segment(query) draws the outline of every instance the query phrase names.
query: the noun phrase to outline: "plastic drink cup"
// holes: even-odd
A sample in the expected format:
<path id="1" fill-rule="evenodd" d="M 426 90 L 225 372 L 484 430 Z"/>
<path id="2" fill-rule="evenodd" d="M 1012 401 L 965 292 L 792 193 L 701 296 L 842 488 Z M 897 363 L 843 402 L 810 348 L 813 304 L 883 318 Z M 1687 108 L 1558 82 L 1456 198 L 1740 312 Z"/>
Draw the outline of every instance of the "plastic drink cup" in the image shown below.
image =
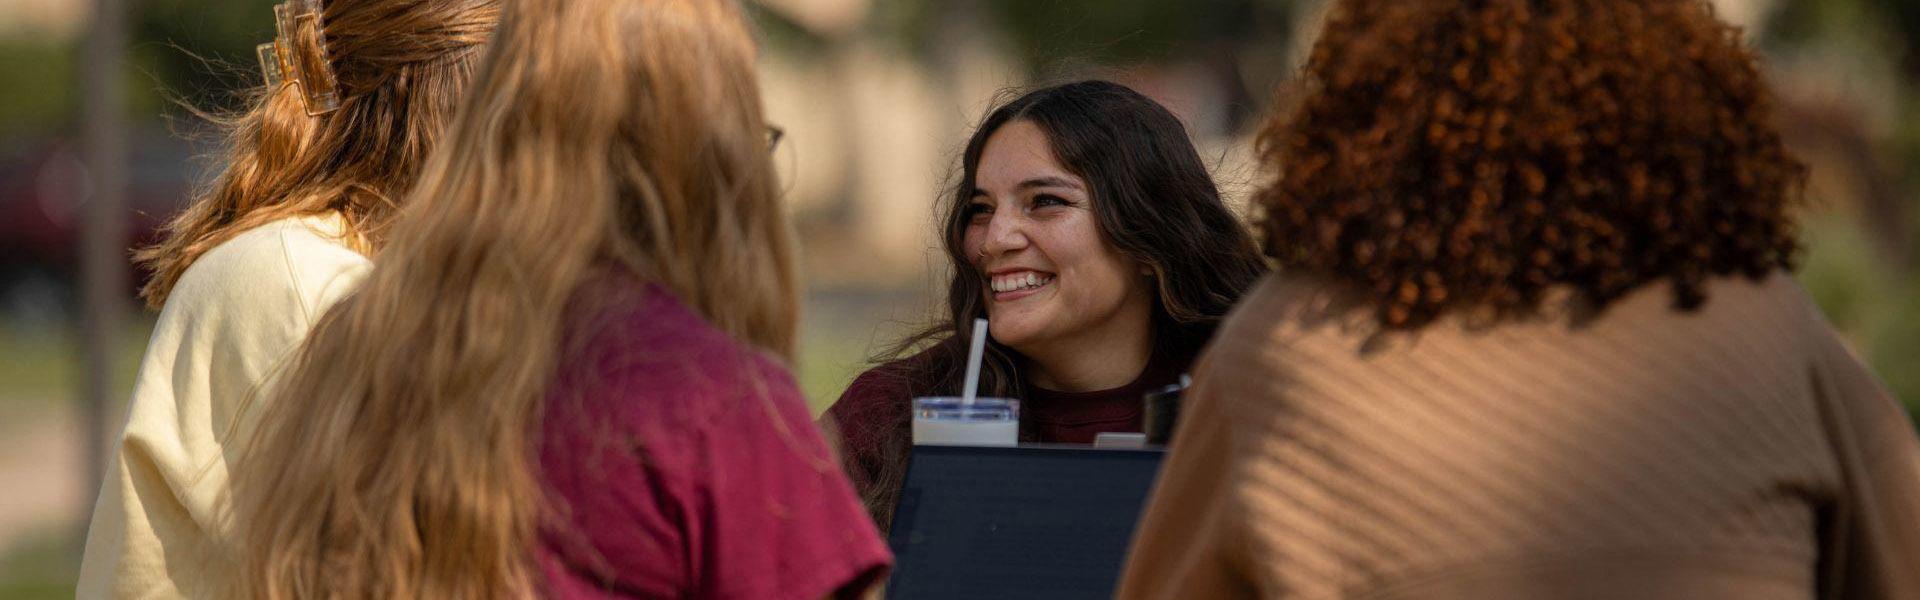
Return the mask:
<path id="1" fill-rule="evenodd" d="M 1016 446 L 1018 441 L 1019 404 L 1017 400 L 1002 398 L 975 398 L 971 404 L 958 397 L 923 397 L 914 399 L 914 409 L 912 427 L 913 444 L 919 445 Z"/>

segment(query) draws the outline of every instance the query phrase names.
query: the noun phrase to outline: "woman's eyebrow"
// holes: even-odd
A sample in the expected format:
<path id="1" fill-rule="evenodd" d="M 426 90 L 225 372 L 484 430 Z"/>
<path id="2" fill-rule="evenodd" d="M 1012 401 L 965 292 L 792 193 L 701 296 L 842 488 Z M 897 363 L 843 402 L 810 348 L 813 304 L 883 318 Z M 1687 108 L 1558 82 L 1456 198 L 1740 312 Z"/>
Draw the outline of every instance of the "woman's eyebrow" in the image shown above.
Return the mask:
<path id="1" fill-rule="evenodd" d="M 1071 180 L 1062 177 L 1054 176 L 1044 176 L 1025 180 L 1016 186 L 1016 190 L 1022 190 L 1036 188 L 1044 188 L 1053 187 L 1075 189 L 1081 189 L 1082 186 Z"/>
<path id="2" fill-rule="evenodd" d="M 1043 176 L 1025 180 L 1015 186 L 1015 191 L 1021 191 L 1038 188 L 1061 188 L 1077 190 L 1082 190 L 1083 186 L 1072 180 L 1057 176 Z M 971 197 L 992 196 L 989 192 L 982 188 L 977 187 L 973 189 Z"/>

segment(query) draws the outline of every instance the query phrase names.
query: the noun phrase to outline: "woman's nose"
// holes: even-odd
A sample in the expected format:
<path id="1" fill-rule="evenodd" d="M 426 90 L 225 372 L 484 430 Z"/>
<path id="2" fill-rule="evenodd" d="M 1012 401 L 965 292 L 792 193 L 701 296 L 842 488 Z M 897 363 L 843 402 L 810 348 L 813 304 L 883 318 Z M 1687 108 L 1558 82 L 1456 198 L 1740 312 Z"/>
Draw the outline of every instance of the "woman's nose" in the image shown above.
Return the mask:
<path id="1" fill-rule="evenodd" d="M 1025 232 L 1027 224 L 1024 218 L 1004 211 L 993 215 L 987 225 L 986 237 L 983 241 L 982 252 L 988 256 L 997 256 L 1023 249 L 1030 244 Z"/>

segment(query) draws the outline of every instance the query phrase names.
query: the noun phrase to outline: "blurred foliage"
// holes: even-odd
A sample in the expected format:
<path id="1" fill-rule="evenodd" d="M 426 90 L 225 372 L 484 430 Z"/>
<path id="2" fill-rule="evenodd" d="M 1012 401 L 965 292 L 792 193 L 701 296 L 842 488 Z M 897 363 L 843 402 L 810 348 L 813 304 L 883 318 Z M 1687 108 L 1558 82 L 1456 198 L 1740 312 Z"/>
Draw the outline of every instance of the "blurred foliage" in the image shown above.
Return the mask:
<path id="1" fill-rule="evenodd" d="M 1834 28 L 1862 22 L 1876 9 L 1870 5 L 1879 0 L 1785 0 L 1769 18 L 1764 28 L 1764 41 L 1771 46 L 1794 46 L 1816 44 L 1848 44 L 1858 39 L 1858 35 L 1841 38 L 1831 36 Z"/>
<path id="2" fill-rule="evenodd" d="M 756 24 L 757 33 L 763 45 L 772 52 L 804 60 L 815 56 L 825 45 L 826 41 L 814 33 L 783 17 L 780 13 L 766 8 L 758 3 L 748 4 L 748 15 Z"/>
<path id="3" fill-rule="evenodd" d="M 1849 216 L 1829 215 L 1816 215 L 1803 224 L 1802 238 L 1807 247 L 1799 272 L 1799 280 L 1837 328 L 1848 332 L 1862 331 L 1872 320 L 1870 316 L 1880 311 L 1877 300 L 1892 290 L 1879 276 L 1872 251 L 1866 239 L 1857 233 L 1858 227 Z"/>
<path id="4" fill-rule="evenodd" d="M 1186 2 L 1117 2 L 1108 0 L 876 0 L 866 20 L 865 33 L 911 50 L 920 59 L 933 60 L 963 35 L 989 35 L 994 43 L 1006 43 L 1019 60 L 1037 72 L 1046 72 L 1064 65 L 1119 66 L 1217 55 L 1223 44 L 1258 43 L 1263 46 L 1283 46 L 1293 33 L 1292 19 L 1296 6 L 1310 0 L 1190 0 Z M 814 53 L 835 42 L 784 18 L 780 12 L 750 3 L 748 12 L 758 25 L 763 40 L 780 51 Z"/>
<path id="5" fill-rule="evenodd" d="M 271 3 L 236 0 L 147 0 L 131 3 L 134 13 L 130 16 L 128 55 L 120 65 L 125 81 L 128 114 L 144 120 L 160 114 L 179 114 L 172 101 L 184 102 L 203 109 L 225 110 L 236 105 L 237 91 L 257 76 L 252 51 L 254 45 L 272 37 Z M 0 37 L 0 43 L 0 93 L 0 136 L 43 135 L 73 131 L 81 104 L 80 62 L 84 55 L 84 38 Z"/>
<path id="6" fill-rule="evenodd" d="M 1920 361 L 1920 287 L 1909 280 L 1909 284 L 1896 295 L 1889 297 L 1878 324 L 1870 329 L 1874 334 L 1869 351 L 1877 372 L 1897 395 L 1905 400 L 1910 413 L 1920 424 L 1920 368 L 1916 368 L 1916 361 Z"/>
<path id="7" fill-rule="evenodd" d="M 0 422 L 27 414 L 42 412 L 64 405 L 77 395 L 75 387 L 81 382 L 77 331 L 56 323 L 28 322 L 13 318 L 0 319 L 0 356 L 6 357 L 0 366 Z M 124 397 L 131 392 L 132 378 L 151 334 L 155 315 L 144 312 L 124 322 L 119 338 L 115 343 L 114 382 L 118 387 L 111 397 Z"/>
<path id="8" fill-rule="evenodd" d="M 78 559 L 81 553 L 80 540 L 64 531 L 48 531 L 20 540 L 8 540 L 0 557 L 0 597 L 9 600 L 38 600 L 71 599 L 75 597 L 75 583 L 78 573 Z"/>
<path id="9" fill-rule="evenodd" d="M 1171 57 L 1199 57 L 1259 36 L 1288 36 L 1291 30 L 1291 2 L 1248 0 L 1190 0 L 1182 2 L 1113 2 L 1109 0 L 998 0 L 988 4 L 994 20 L 1024 58 L 1042 71 L 1053 61 L 1074 59 L 1099 64 L 1129 64 Z"/>
<path id="10" fill-rule="evenodd" d="M 1799 277 L 1833 322 L 1871 363 L 1896 396 L 1905 401 L 1910 412 L 1920 417 L 1920 371 L 1912 366 L 1920 356 L 1920 235 L 1910 240 L 1909 265 L 1900 273 L 1864 239 L 1861 216 L 1826 213 L 1807 220 L 1805 237 L 1809 251 Z M 1920 232 L 1920 167 L 1920 3 L 1909 0 L 1784 0 L 1769 20 L 1762 35 L 1763 45 L 1775 52 L 1823 51 L 1869 73 L 1884 69 L 1886 76 L 1896 78 L 1893 97 L 1873 100 L 1890 101 L 1895 119 L 1890 131 L 1870 132 L 1877 144 L 1879 164 L 1902 190 L 1915 231 Z M 1845 206 L 1834 198 L 1812 198 L 1815 206 Z"/>
<path id="11" fill-rule="evenodd" d="M 131 24 L 136 52 L 156 54 L 151 69 L 152 76 L 164 85 L 166 95 L 203 109 L 227 110 L 235 107 L 241 95 L 236 92 L 258 81 L 260 77 L 254 51 L 255 45 L 272 40 L 274 33 L 271 2 L 247 0 L 143 0 L 132 4 L 137 8 Z"/>
<path id="12" fill-rule="evenodd" d="M 7 85 L 0 85 L 0 136 L 35 133 L 50 125 L 67 122 L 79 100 L 76 83 L 75 54 L 67 45 L 41 40 L 12 39 L 0 41 L 0 80 L 6 81 Z"/>
<path id="13" fill-rule="evenodd" d="M 1911 273 L 1902 280 L 1886 276 L 1886 270 L 1861 234 L 1852 215 L 1825 214 L 1807 220 L 1803 237 L 1808 249 L 1797 277 L 1832 323 L 1870 364 L 1894 394 L 1905 402 L 1911 416 L 1920 417 L 1920 371 L 1913 368 L 1915 357 L 1920 357 L 1920 278 Z"/>

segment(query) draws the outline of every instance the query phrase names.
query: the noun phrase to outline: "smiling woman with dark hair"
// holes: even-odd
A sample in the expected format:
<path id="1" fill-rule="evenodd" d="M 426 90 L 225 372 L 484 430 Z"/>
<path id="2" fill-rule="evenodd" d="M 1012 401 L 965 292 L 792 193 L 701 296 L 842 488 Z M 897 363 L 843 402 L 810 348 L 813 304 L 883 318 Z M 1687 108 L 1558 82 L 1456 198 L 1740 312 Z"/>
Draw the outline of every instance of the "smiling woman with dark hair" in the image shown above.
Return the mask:
<path id="1" fill-rule="evenodd" d="M 1270 253 L 1288 276 L 1261 282 L 1234 311 L 1196 369 L 1179 428 L 1132 550 L 1120 598 L 1874 598 L 1920 598 L 1920 447 L 1899 405 L 1845 346 L 1790 274 L 1797 245 L 1792 217 L 1804 172 L 1775 134 L 1764 80 L 1754 55 L 1704 0 L 1338 0 L 1307 65 L 1301 104 L 1272 121 L 1260 140 L 1265 164 L 1280 176 L 1257 196 Z"/>
<path id="2" fill-rule="evenodd" d="M 1084 81 L 1035 90 L 993 110 L 974 133 L 964 153 L 961 178 L 943 205 L 944 246 L 952 267 L 946 318 L 896 347 L 893 360 L 860 375 L 828 413 L 825 425 L 841 434 L 846 467 L 878 522 L 890 520 L 910 446 L 910 406 L 913 397 L 960 394 L 973 318 L 989 317 L 991 325 L 979 390 L 985 395 L 1022 399 L 1022 441 L 1088 444 L 1100 432 L 1140 432 L 1143 394 L 1177 381 L 1212 334 L 1219 319 L 1266 268 L 1247 232 L 1225 205 L 1180 122 L 1164 108 L 1129 88 L 1106 81 Z"/>

